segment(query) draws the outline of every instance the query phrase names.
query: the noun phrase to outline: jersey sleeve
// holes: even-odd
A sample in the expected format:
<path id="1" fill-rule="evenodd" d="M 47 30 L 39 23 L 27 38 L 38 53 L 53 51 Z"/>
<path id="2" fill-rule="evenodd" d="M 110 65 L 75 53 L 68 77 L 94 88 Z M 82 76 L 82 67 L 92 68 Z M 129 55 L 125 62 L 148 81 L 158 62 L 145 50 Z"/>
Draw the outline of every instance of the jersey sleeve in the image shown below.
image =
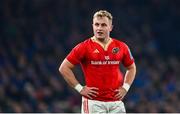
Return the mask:
<path id="1" fill-rule="evenodd" d="M 122 60 L 122 64 L 126 67 L 127 67 L 134 63 L 134 59 L 130 50 L 128 46 L 125 44 L 124 47 L 123 51 L 124 51 L 123 59 Z"/>
<path id="2" fill-rule="evenodd" d="M 79 64 L 83 59 L 85 55 L 85 47 L 84 43 L 81 43 L 79 44 L 73 48 L 69 54 L 67 55 L 66 59 L 71 63 L 74 65 Z"/>

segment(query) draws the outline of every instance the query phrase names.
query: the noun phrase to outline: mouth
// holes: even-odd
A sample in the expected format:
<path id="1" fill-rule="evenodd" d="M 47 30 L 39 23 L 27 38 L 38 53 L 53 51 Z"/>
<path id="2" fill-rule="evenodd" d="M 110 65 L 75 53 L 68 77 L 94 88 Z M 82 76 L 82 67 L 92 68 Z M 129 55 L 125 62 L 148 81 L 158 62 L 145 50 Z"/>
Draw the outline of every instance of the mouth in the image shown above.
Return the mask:
<path id="1" fill-rule="evenodd" d="M 99 32 L 101 31 L 97 32 L 98 35 L 103 35 L 103 32 Z"/>

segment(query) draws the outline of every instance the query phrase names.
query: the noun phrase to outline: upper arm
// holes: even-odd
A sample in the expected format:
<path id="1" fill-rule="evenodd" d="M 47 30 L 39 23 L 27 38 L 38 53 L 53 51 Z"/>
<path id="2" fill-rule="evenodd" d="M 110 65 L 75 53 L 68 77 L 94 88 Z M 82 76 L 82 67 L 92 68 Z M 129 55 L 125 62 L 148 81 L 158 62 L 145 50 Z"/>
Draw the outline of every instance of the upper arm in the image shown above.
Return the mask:
<path id="1" fill-rule="evenodd" d="M 81 43 L 79 44 L 73 48 L 71 52 L 67 55 L 66 60 L 67 58 L 68 62 L 72 63 L 74 65 L 81 63 L 82 61 L 85 57 L 85 51 L 86 53 L 85 44 L 83 43 Z"/>
<path id="2" fill-rule="evenodd" d="M 74 68 L 75 65 L 74 65 L 65 58 L 60 67 L 61 68 L 62 67 L 66 67 L 71 69 Z"/>
<path id="3" fill-rule="evenodd" d="M 132 64 L 132 66 L 136 65 L 134 63 L 134 59 L 131 52 L 129 48 L 126 44 L 124 44 L 123 51 L 123 57 L 122 62 L 125 67 L 130 67 Z M 133 64 L 134 64 L 135 65 L 133 65 Z"/>
<path id="4" fill-rule="evenodd" d="M 135 63 L 133 63 L 125 68 L 129 69 L 127 70 L 134 69 L 136 70 L 136 66 Z"/>
<path id="5" fill-rule="evenodd" d="M 74 65 L 71 63 L 66 59 L 65 58 L 59 68 L 59 72 L 62 74 L 65 72 L 74 68 Z"/>

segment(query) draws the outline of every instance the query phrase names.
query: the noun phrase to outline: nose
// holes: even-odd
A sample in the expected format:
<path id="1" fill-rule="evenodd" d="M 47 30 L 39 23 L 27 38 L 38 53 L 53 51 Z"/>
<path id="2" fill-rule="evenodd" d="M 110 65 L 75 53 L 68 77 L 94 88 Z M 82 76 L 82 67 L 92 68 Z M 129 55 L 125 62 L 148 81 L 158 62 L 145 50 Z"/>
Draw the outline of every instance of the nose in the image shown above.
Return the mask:
<path id="1" fill-rule="evenodd" d="M 102 30 L 102 26 L 98 26 L 97 29 L 98 30 Z"/>

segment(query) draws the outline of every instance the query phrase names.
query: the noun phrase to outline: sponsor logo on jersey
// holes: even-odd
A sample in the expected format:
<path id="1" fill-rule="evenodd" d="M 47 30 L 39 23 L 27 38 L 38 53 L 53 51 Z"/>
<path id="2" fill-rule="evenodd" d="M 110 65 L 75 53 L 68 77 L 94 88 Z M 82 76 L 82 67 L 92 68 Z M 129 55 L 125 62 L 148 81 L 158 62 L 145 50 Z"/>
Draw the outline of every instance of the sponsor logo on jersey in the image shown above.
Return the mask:
<path id="1" fill-rule="evenodd" d="M 119 65 L 120 63 L 120 61 L 91 61 L 91 64 L 94 65 Z"/>

